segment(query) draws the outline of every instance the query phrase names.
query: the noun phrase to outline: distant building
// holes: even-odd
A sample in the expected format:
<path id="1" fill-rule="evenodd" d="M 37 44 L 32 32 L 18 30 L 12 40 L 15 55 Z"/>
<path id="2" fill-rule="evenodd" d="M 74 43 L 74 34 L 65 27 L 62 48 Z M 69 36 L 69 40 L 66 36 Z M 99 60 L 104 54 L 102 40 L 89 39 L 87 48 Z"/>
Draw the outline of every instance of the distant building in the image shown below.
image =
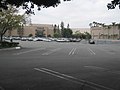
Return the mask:
<path id="1" fill-rule="evenodd" d="M 54 35 L 54 33 L 61 33 L 61 30 L 59 29 L 59 25 L 57 26 L 58 25 L 46 24 L 30 24 L 32 25 L 27 25 L 22 28 L 22 30 L 16 29 L 18 30 L 14 30 L 8 31 L 5 33 L 5 36 L 13 36 L 28 37 L 30 35 L 32 35 L 34 37 L 38 34 L 36 33 L 41 33 L 45 36 L 43 37 L 53 37 Z M 90 28 L 71 28 L 73 32 L 73 35 L 76 31 L 80 31 L 82 33 L 86 32 L 90 33 Z"/>
<path id="2" fill-rule="evenodd" d="M 30 34 L 34 35 L 32 36 L 35 37 L 37 32 L 40 31 L 42 31 L 45 37 L 52 36 L 53 36 L 54 32 L 54 26 L 51 24 L 32 24 L 30 25 L 24 26 L 22 31 L 17 30 L 7 31 L 5 35 L 6 36 L 29 36 Z"/>
<path id="3" fill-rule="evenodd" d="M 103 27 L 104 26 L 93 26 L 90 28 L 91 34 L 93 39 L 120 39 L 120 30 L 118 24 L 114 25 L 115 26 L 111 25 L 107 25 Z"/>
<path id="4" fill-rule="evenodd" d="M 82 33 L 86 32 L 90 33 L 90 28 L 71 28 L 74 34 L 77 30 L 78 31 Z"/>

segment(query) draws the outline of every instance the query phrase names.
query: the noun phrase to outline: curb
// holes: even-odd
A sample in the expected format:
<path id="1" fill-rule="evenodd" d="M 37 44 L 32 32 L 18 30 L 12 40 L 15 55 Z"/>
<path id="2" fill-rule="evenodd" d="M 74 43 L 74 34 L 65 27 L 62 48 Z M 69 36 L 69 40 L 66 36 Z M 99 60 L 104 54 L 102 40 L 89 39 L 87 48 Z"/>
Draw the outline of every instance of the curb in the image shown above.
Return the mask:
<path id="1" fill-rule="evenodd" d="M 0 51 L 9 50 L 18 50 L 22 48 L 19 46 L 17 47 L 8 48 L 0 49 Z"/>

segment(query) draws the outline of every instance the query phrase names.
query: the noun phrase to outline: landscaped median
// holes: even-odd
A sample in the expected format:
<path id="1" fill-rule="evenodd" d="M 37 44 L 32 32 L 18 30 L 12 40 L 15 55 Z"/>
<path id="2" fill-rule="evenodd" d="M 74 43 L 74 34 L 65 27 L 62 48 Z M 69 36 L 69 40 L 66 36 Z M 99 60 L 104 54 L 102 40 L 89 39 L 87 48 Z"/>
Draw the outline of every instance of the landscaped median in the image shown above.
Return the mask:
<path id="1" fill-rule="evenodd" d="M 4 41 L 0 42 L 0 50 L 7 50 L 16 49 L 20 49 L 22 47 L 19 46 L 19 42 L 11 42 Z"/>

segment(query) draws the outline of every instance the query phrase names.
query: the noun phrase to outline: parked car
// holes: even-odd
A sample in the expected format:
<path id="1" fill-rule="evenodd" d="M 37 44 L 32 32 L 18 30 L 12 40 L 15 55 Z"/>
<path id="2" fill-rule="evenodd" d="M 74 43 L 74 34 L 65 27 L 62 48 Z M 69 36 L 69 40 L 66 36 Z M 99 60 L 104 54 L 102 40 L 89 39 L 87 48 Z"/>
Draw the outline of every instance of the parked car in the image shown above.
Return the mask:
<path id="1" fill-rule="evenodd" d="M 95 41 L 91 39 L 89 40 L 89 44 L 95 44 Z"/>
<path id="2" fill-rule="evenodd" d="M 71 41 L 66 38 L 60 38 L 55 41 L 60 42 L 68 42 Z"/>
<path id="3" fill-rule="evenodd" d="M 42 40 L 46 42 L 50 42 L 53 41 L 47 38 L 43 38 Z"/>
<path id="4" fill-rule="evenodd" d="M 72 38 L 68 39 L 71 41 L 69 42 L 80 42 L 82 40 L 80 39 Z"/>
<path id="5" fill-rule="evenodd" d="M 22 37 L 21 40 L 22 41 L 27 41 L 27 38 L 26 37 Z"/>
<path id="6" fill-rule="evenodd" d="M 32 40 L 35 41 L 43 41 L 41 38 L 37 37 L 36 37 Z"/>
<path id="7" fill-rule="evenodd" d="M 28 41 L 33 41 L 33 39 L 34 38 L 30 37 L 29 36 Z"/>

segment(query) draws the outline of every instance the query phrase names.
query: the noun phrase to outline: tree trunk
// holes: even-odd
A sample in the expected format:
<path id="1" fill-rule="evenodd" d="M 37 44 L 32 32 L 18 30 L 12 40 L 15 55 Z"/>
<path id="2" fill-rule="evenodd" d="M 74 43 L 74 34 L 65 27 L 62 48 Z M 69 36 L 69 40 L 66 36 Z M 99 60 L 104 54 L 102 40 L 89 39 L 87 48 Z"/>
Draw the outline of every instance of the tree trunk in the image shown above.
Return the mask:
<path id="1" fill-rule="evenodd" d="M 108 30 L 108 40 L 109 38 L 109 28 Z"/>
<path id="2" fill-rule="evenodd" d="M 113 40 L 114 38 L 114 25 L 113 27 Z"/>
<path id="3" fill-rule="evenodd" d="M 0 35 L 0 42 L 4 41 L 3 40 L 3 35 Z"/>

